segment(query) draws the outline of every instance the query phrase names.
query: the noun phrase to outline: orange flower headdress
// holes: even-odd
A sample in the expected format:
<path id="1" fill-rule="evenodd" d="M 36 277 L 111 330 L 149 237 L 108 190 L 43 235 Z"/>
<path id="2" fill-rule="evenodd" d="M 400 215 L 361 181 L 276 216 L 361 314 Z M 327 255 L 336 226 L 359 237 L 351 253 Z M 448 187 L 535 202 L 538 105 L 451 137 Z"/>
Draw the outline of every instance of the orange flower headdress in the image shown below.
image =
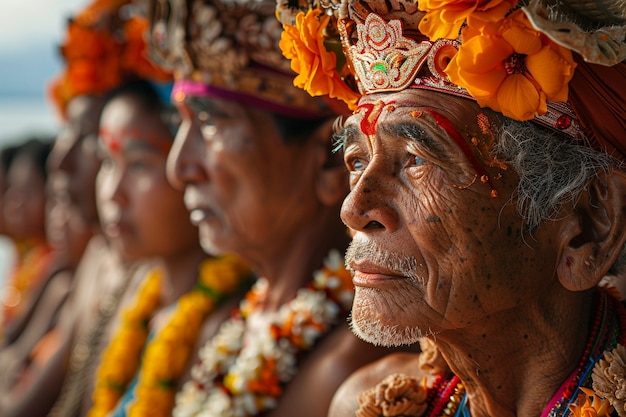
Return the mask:
<path id="1" fill-rule="evenodd" d="M 569 0 L 590 4 L 606 12 L 607 28 L 597 22 L 588 26 L 574 19 L 566 25 L 562 14 L 548 13 L 556 8 L 549 0 L 532 0 L 529 5 L 517 0 L 401 0 L 390 2 L 379 0 L 278 0 L 277 15 L 284 27 L 281 45 L 284 55 L 292 60 L 292 68 L 298 75 L 293 83 L 314 95 L 334 94 L 353 108 L 360 95 L 416 88 L 433 90 L 471 99 L 510 118 L 522 121 L 531 120 L 575 138 L 585 137 L 608 150 L 626 155 L 624 105 L 626 101 L 626 64 L 620 62 L 626 58 L 626 11 L 606 5 L 615 0 Z M 603 87 L 608 96 L 600 105 L 595 96 L 599 96 L 596 73 L 608 70 L 615 75 L 600 80 L 614 87 Z M 594 100 L 579 95 L 591 82 Z M 612 107 L 613 113 L 598 115 L 597 106 Z M 583 59 L 612 67 L 601 67 L 585 62 L 574 54 L 580 54 Z M 563 27 L 568 27 L 573 39 L 562 36 Z M 341 48 L 332 47 L 337 41 L 341 41 Z M 577 114 L 585 114 L 585 120 L 581 120 Z"/>
<path id="2" fill-rule="evenodd" d="M 130 0 L 96 0 L 68 21 L 66 38 L 59 50 L 66 64 L 64 71 L 50 85 L 49 94 L 63 118 L 68 101 L 77 96 L 88 94 L 102 94 L 118 86 L 130 77 L 135 76 L 159 82 L 171 81 L 171 75 L 151 62 L 147 57 L 144 36 L 147 29 L 147 20 L 131 12 Z"/>

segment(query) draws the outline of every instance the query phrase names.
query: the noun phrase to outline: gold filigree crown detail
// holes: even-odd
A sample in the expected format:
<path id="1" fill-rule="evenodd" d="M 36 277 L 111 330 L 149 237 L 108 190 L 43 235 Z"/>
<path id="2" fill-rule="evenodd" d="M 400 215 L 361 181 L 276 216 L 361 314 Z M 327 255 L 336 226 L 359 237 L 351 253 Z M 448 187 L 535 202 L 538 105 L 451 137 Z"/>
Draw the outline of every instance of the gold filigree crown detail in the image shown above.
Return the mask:
<path id="1" fill-rule="evenodd" d="M 358 24 L 357 29 L 359 36 L 356 45 L 350 46 L 348 51 L 363 92 L 382 91 L 395 91 L 407 88 L 414 78 L 426 59 L 431 46 L 423 43 L 418 43 L 402 36 L 402 29 L 400 21 L 392 21 L 387 24 L 378 15 L 370 14 L 364 24 Z"/>
<path id="2" fill-rule="evenodd" d="M 445 90 L 460 96 L 469 97 L 468 93 L 460 87 L 450 82 L 443 70 L 451 57 L 457 52 L 459 43 L 457 40 L 440 39 L 434 42 L 426 41 L 418 42 L 412 39 L 404 37 L 402 25 L 399 20 L 386 21 L 373 13 L 368 15 L 364 23 L 357 23 L 358 40 L 356 44 L 347 47 L 348 57 L 353 66 L 357 81 L 362 94 L 368 94 L 378 92 L 400 91 L 415 86 L 428 89 Z M 424 71 L 420 74 L 423 67 Z"/>

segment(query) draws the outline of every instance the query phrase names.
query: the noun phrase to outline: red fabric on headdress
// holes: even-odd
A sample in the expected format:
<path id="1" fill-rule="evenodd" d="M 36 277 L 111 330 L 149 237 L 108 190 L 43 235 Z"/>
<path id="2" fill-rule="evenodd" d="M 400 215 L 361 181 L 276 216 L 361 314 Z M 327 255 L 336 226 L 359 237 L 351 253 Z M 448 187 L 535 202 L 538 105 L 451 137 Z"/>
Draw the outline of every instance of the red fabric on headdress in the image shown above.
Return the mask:
<path id="1" fill-rule="evenodd" d="M 580 57 L 576 56 L 578 65 L 569 86 L 569 96 L 568 100 L 577 114 L 585 135 L 594 147 L 598 145 L 617 158 L 626 161 L 626 61 L 610 67 L 584 62 Z"/>

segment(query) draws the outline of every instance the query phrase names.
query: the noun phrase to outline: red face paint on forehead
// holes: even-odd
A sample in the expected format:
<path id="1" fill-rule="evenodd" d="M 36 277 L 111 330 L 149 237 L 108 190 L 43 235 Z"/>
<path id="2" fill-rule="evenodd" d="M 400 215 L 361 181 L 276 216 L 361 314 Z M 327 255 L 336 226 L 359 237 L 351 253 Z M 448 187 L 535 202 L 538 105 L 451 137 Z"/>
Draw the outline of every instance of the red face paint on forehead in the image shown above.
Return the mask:
<path id="1" fill-rule="evenodd" d="M 143 132 L 137 128 L 127 128 L 114 132 L 103 127 L 100 131 L 100 137 L 104 145 L 106 146 L 110 153 L 115 154 L 121 152 L 125 142 L 132 141 L 148 143 L 157 150 L 164 155 L 168 154 L 172 144 L 172 140 L 167 140 L 163 137 L 159 137 L 155 135 Z"/>
<path id="2" fill-rule="evenodd" d="M 382 100 L 379 100 L 374 103 L 366 103 L 360 104 L 358 108 L 365 110 L 365 114 L 361 121 L 360 126 L 363 133 L 370 137 L 376 134 L 376 127 L 379 118 L 382 113 L 383 109 L 388 105 L 395 103 L 395 101 L 386 102 Z"/>
<path id="3" fill-rule="evenodd" d="M 99 131 L 100 140 L 111 154 L 118 154 L 121 150 L 121 142 L 120 137 L 114 134 L 105 128 L 101 128 Z"/>
<path id="4" fill-rule="evenodd" d="M 425 109 L 424 111 L 428 113 L 435 121 L 439 126 L 445 130 L 447 134 L 451 137 L 459 148 L 464 154 L 476 172 L 482 183 L 487 183 L 491 188 L 491 197 L 496 198 L 498 194 L 489 177 L 488 173 L 484 167 L 472 152 L 469 146 L 462 136 L 454 126 L 452 122 L 446 117 L 432 109 Z"/>

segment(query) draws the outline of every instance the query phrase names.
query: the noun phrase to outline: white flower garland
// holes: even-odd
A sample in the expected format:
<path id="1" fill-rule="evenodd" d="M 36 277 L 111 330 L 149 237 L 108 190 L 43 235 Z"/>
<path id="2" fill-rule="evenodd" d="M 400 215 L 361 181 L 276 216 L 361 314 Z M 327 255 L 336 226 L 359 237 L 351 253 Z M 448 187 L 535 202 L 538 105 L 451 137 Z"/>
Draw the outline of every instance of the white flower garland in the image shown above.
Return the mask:
<path id="1" fill-rule="evenodd" d="M 341 312 L 349 309 L 352 303 L 353 291 L 350 274 L 345 268 L 343 259 L 337 250 L 332 250 L 324 263 L 324 268 L 315 273 L 312 283 L 298 291 L 297 296 L 269 317 L 259 311 L 268 291 L 268 282 L 260 278 L 240 306 L 240 314 L 223 323 L 217 335 L 199 351 L 200 362 L 192 368 L 191 378 L 177 395 L 173 417 L 242 417 L 253 416 L 263 411 L 275 408 L 283 388 L 297 373 L 297 353 L 311 348 L 317 340 L 329 330 Z"/>

